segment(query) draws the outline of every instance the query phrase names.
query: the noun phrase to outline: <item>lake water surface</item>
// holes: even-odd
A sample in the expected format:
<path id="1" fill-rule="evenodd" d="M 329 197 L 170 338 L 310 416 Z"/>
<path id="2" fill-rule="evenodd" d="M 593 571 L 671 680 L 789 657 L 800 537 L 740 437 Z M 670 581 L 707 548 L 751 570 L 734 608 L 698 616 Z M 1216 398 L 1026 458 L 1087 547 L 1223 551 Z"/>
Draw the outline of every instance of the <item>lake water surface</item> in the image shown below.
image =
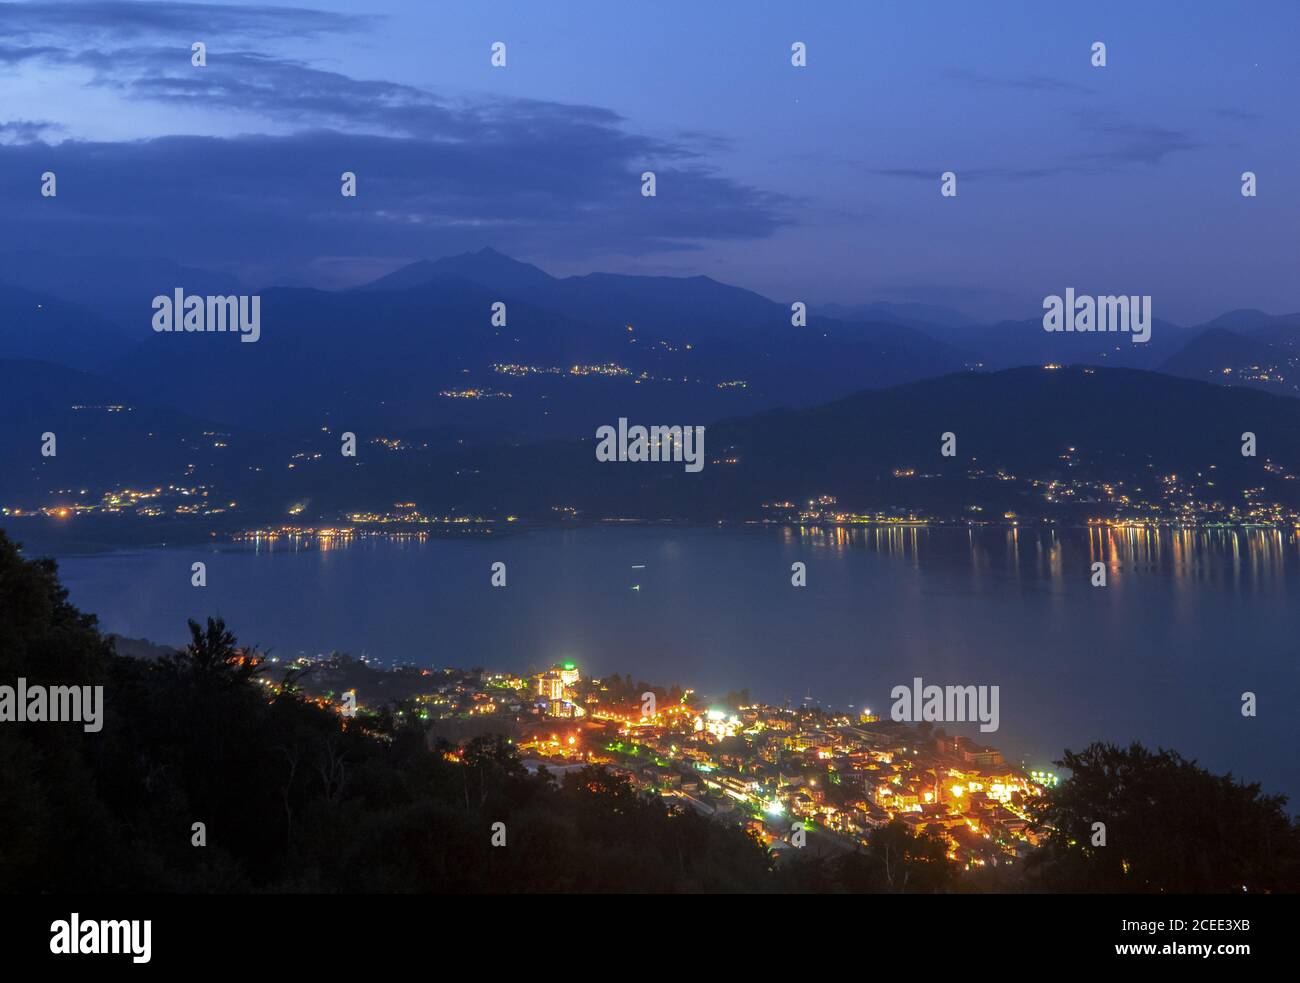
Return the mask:
<path id="1" fill-rule="evenodd" d="M 501 538 L 351 541 L 345 545 L 308 540 L 138 551 L 61 559 L 61 573 L 75 604 L 99 615 L 105 630 L 162 643 L 183 644 L 186 618 L 221 614 L 238 637 L 284 658 L 337 650 L 392 661 L 523 671 L 573 659 L 586 674 L 626 673 L 657 684 L 679 683 L 709 694 L 748 688 L 756 699 L 889 711 L 889 690 L 920 675 L 926 683 L 1000 686 L 1000 730 L 982 737 L 975 728 L 952 727 L 1039 768 L 1061 752 L 1098 739 L 1172 747 L 1204 764 L 1300 799 L 1300 662 L 1299 658 L 1300 541 L 1294 531 L 978 530 L 927 528 L 692 529 L 633 527 L 558 530 Z M 1244 719 L 1239 709 L 1243 691 L 1258 694 L 1258 717 Z M 190 563 L 207 562 L 208 587 L 190 587 Z M 1090 586 L 1090 563 L 1108 562 L 1108 586 Z M 490 586 L 490 564 L 507 563 L 508 587 Z M 791 587 L 791 563 L 807 563 L 808 587 Z"/>

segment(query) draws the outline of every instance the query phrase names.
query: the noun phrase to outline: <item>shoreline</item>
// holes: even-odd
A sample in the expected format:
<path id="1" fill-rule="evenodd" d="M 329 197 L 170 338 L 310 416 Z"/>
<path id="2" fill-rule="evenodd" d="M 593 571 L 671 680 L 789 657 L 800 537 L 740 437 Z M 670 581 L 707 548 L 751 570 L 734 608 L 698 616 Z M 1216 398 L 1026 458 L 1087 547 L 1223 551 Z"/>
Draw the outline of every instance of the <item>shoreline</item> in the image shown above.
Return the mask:
<path id="1" fill-rule="evenodd" d="M 540 532 L 621 528 L 694 530 L 728 529 L 734 531 L 766 529 L 858 529 L 1054 531 L 1088 531 L 1103 529 L 1210 532 L 1214 531 L 1300 533 L 1300 526 L 1284 523 L 1226 522 L 1192 522 L 1165 520 L 1088 519 L 1083 521 L 1025 517 L 1010 520 L 809 518 L 800 520 L 778 519 L 656 519 L 611 517 L 561 520 L 489 519 L 457 520 L 445 522 L 390 522 L 356 523 L 323 521 L 253 527 L 199 528 L 188 522 L 169 522 L 161 527 L 156 520 L 81 520 L 78 525 L 93 523 L 100 528 L 81 531 L 66 519 L 25 515 L 8 517 L 0 528 L 27 556 L 86 557 L 144 549 L 161 549 L 293 539 L 330 539 L 344 541 L 367 539 L 462 540 L 469 537 L 499 539 Z M 29 520 L 40 525 L 25 526 Z"/>

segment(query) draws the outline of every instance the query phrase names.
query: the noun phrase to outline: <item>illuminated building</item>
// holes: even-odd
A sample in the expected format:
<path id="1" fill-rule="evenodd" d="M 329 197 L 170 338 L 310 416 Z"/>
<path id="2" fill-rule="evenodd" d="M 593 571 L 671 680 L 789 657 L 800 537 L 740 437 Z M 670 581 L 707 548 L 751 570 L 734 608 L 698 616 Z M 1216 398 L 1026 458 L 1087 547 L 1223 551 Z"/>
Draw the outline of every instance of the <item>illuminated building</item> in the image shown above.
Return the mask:
<path id="1" fill-rule="evenodd" d="M 570 661 L 561 665 L 556 665 L 537 677 L 537 691 L 538 695 L 552 702 L 572 699 L 572 689 L 580 680 L 580 674 L 575 664 Z"/>
<path id="2" fill-rule="evenodd" d="M 698 732 L 702 731 L 718 738 L 725 738 L 734 737 L 740 729 L 740 719 L 734 714 L 729 717 L 721 710 L 709 710 L 703 717 L 697 716 L 694 723 L 694 729 Z"/>
<path id="3" fill-rule="evenodd" d="M 582 707 L 568 700 L 561 698 L 547 698 L 538 702 L 540 702 L 546 715 L 554 717 L 571 718 L 585 717 L 586 712 Z"/>
<path id="4" fill-rule="evenodd" d="M 558 701 L 563 700 L 565 693 L 565 684 L 558 671 L 552 670 L 539 676 L 537 680 L 537 690 L 539 695 L 550 701 Z"/>

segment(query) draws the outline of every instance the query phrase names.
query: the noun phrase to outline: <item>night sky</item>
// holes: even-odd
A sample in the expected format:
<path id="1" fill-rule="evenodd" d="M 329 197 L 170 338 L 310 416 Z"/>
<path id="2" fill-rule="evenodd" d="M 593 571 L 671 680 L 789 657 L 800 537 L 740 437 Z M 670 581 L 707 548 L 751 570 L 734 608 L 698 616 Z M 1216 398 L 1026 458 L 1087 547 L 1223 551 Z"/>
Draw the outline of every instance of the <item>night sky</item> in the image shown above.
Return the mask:
<path id="1" fill-rule="evenodd" d="M 850 303 L 879 300 L 942 303 L 983 319 L 1039 317 L 1043 296 L 1064 291 L 1152 294 L 1156 318 L 1190 324 L 1242 306 L 1283 314 L 1297 309 L 1300 202 L 1300 3 L 1278 2 L 1048 3 L 572 2 L 328 0 L 307 7 L 131 2 L 0 3 L 0 254 L 32 248 L 52 254 L 155 256 L 235 273 L 252 288 L 286 282 L 336 288 L 361 283 L 410 261 L 491 246 L 557 274 L 615 272 L 712 276 L 781 299 Z M 339 196 L 341 171 L 358 173 L 358 198 Z M 40 173 L 58 173 L 58 198 L 40 197 Z M 957 172 L 958 197 L 940 197 L 939 174 Z M 640 173 L 658 173 L 658 197 L 640 197 Z M 1243 170 L 1258 174 L 1258 198 L 1240 195 Z M 807 43 L 808 67 L 790 66 L 793 41 Z M 207 67 L 190 66 L 191 42 L 207 44 Z M 492 42 L 507 43 L 507 67 L 491 67 Z M 1091 67 L 1092 42 L 1106 42 L 1108 66 Z"/>

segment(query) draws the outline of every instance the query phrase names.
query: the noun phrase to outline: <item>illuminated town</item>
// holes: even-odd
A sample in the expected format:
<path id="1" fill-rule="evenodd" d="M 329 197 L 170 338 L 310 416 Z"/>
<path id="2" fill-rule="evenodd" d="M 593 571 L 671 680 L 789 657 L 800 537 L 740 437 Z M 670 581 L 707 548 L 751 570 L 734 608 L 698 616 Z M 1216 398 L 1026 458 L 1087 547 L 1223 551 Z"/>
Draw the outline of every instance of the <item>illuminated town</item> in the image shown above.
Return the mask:
<path id="1" fill-rule="evenodd" d="M 395 712 L 412 716 L 454 746 L 479 733 L 507 736 L 530 771 L 544 768 L 555 777 L 593 763 L 627 778 L 641 791 L 721 821 L 744 826 L 778 856 L 795 845 L 799 829 L 830 849 L 853 850 L 874 830 L 898 818 L 916 834 L 925 831 L 943 838 L 950 861 L 965 869 L 1017 862 L 1037 843 L 1026 806 L 1058 781 L 1053 773 L 1026 770 L 1006 762 L 998 750 L 925 724 L 917 726 L 883 720 L 869 709 L 850 717 L 814 706 L 774 707 L 733 695 L 718 701 L 704 701 L 692 690 L 644 690 L 627 677 L 585 678 L 571 661 L 528 675 L 400 666 L 388 672 L 367 661 L 336 656 L 298 660 L 304 693 L 344 715 L 351 700 L 361 715 Z M 263 686 L 279 689 L 264 677 Z"/>

